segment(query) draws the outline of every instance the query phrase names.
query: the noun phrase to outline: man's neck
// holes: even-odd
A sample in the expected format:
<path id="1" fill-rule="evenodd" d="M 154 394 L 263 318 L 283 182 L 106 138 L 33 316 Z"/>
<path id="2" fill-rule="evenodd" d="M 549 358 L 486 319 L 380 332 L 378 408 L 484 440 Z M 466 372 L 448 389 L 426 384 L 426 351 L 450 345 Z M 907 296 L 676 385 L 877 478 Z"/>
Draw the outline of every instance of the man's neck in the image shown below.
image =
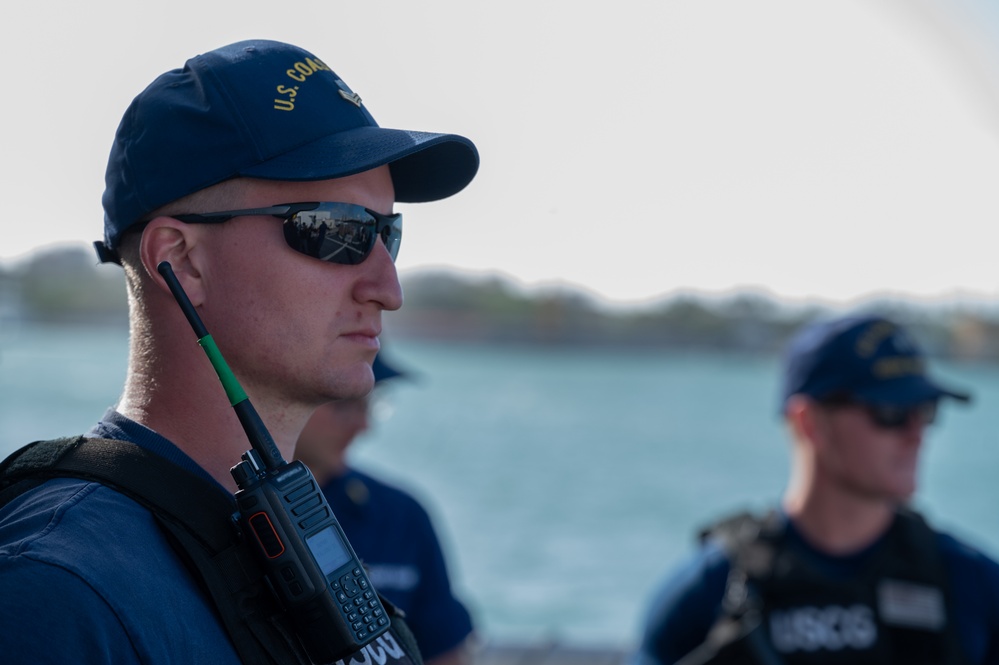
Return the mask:
<path id="1" fill-rule="evenodd" d="M 171 358 L 171 364 L 158 367 L 132 363 L 118 410 L 125 416 L 159 433 L 187 454 L 221 484 L 234 491 L 236 487 L 229 470 L 251 446 L 249 440 L 216 375 L 205 358 L 187 353 L 158 356 Z M 304 412 L 296 418 L 286 409 L 275 408 L 265 398 L 252 403 L 286 461 L 292 459 L 294 444 L 301 426 L 308 414 Z M 192 351 L 201 352 L 196 344 Z"/>
<path id="2" fill-rule="evenodd" d="M 887 531 L 894 518 L 896 507 L 888 501 L 864 497 L 818 492 L 800 492 L 788 491 L 783 500 L 784 510 L 807 542 L 817 549 L 831 555 L 847 555 L 861 550 L 871 544 Z"/>

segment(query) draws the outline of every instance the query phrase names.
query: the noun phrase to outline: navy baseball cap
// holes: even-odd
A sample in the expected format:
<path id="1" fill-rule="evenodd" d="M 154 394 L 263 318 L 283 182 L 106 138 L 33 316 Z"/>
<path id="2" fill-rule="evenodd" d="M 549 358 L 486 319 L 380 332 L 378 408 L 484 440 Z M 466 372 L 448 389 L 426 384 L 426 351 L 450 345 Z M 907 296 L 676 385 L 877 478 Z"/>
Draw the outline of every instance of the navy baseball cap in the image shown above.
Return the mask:
<path id="1" fill-rule="evenodd" d="M 926 357 L 907 332 L 894 322 L 878 316 L 850 316 L 808 325 L 795 335 L 786 348 L 782 392 L 782 411 L 786 408 L 788 399 L 795 394 L 807 395 L 817 400 L 832 399 L 848 399 L 866 403 L 899 406 L 908 406 L 945 397 L 969 402 L 970 395 L 941 386 L 926 374 Z"/>
<path id="2" fill-rule="evenodd" d="M 472 141 L 457 135 L 380 128 L 356 93 L 320 59 L 302 48 L 277 41 L 253 40 L 231 44 L 191 58 L 183 68 L 172 70 L 155 79 L 128 107 L 116 133 L 106 172 L 104 241 L 95 243 L 101 261 L 114 260 L 121 234 L 167 203 L 236 176 L 289 181 L 309 181 L 344 177 L 389 164 L 398 202 L 424 202 L 445 198 L 460 191 L 474 178 L 480 159 Z"/>

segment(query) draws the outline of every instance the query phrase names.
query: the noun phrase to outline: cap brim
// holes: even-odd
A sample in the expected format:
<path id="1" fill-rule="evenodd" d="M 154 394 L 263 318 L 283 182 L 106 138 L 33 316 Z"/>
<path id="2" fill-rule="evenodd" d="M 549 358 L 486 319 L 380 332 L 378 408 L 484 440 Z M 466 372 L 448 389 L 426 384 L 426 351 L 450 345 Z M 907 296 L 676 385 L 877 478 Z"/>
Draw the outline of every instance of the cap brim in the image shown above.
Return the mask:
<path id="1" fill-rule="evenodd" d="M 870 389 L 853 391 L 852 395 L 858 400 L 867 402 L 905 406 L 947 397 L 963 402 L 971 402 L 971 394 L 945 388 L 924 377 L 911 377 L 904 380 L 882 383 Z"/>
<path id="2" fill-rule="evenodd" d="M 475 176 L 479 163 L 478 153 L 472 141 L 457 135 L 410 131 L 368 126 L 341 132 L 327 136 L 248 168 L 241 169 L 239 175 L 273 180 L 306 181 L 344 177 L 389 164 L 395 189 L 395 200 L 401 202 L 425 202 L 446 198 L 464 189 Z"/>

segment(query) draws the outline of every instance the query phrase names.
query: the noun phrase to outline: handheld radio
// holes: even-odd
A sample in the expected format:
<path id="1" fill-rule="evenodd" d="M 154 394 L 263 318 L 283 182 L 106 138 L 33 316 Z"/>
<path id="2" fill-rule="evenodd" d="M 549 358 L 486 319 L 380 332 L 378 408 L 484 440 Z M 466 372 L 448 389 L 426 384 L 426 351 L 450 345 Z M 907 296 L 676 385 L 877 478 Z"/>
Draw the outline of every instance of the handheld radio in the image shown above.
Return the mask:
<path id="1" fill-rule="evenodd" d="M 361 649 L 388 629 L 390 621 L 362 566 L 309 469 L 301 461 L 285 462 L 269 433 L 216 346 L 168 263 L 163 261 L 157 267 L 195 332 L 221 382 L 252 447 L 230 471 L 239 489 L 235 494 L 243 531 L 256 545 L 271 585 L 291 617 L 300 641 L 310 658 L 317 663 L 333 662 Z"/>

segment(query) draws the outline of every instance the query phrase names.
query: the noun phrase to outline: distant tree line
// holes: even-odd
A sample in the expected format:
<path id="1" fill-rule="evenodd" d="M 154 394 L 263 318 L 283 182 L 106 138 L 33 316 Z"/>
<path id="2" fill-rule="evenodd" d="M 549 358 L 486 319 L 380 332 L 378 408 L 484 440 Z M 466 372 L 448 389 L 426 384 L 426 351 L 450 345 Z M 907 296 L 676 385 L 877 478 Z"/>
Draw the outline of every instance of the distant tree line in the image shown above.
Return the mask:
<path id="1" fill-rule="evenodd" d="M 5 319 L 23 319 L 34 323 L 68 325 L 127 325 L 127 306 L 123 271 L 116 266 L 99 266 L 95 255 L 82 247 L 66 246 L 38 252 L 20 266 L 6 269 L 0 268 L 0 323 Z"/>
<path id="2" fill-rule="evenodd" d="M 778 351 L 794 331 L 806 322 L 832 314 L 820 306 L 794 307 L 759 294 L 744 292 L 722 300 L 689 295 L 670 296 L 644 307 L 610 307 L 575 289 L 525 290 L 500 277 L 470 278 L 450 272 L 423 272 L 404 276 L 405 307 L 385 315 L 385 335 L 396 338 L 514 344 L 675 349 L 769 354 Z M 127 312 L 123 272 L 114 266 L 98 266 L 92 255 L 82 247 L 66 247 L 37 253 L 18 267 L 0 269 L 0 324 L 9 319 L 56 325 L 127 325 Z M 858 310 L 877 311 L 909 326 L 930 354 L 957 360 L 999 361 L 999 306 L 933 306 L 897 299 L 868 303 Z"/>
<path id="3" fill-rule="evenodd" d="M 413 275 L 405 281 L 405 306 L 399 311 L 386 314 L 387 330 L 400 337 L 468 341 L 638 348 L 654 348 L 771 354 L 779 351 L 799 326 L 834 314 L 830 309 L 818 306 L 793 307 L 756 293 L 743 292 L 724 299 L 710 299 L 693 295 L 666 296 L 656 304 L 625 309 L 611 308 L 575 291 L 527 292 L 500 278 L 471 279 L 443 271 Z M 935 306 L 897 299 L 867 303 L 850 311 L 880 313 L 908 326 L 929 354 L 952 359 L 999 361 L 999 309 L 991 307 Z"/>

